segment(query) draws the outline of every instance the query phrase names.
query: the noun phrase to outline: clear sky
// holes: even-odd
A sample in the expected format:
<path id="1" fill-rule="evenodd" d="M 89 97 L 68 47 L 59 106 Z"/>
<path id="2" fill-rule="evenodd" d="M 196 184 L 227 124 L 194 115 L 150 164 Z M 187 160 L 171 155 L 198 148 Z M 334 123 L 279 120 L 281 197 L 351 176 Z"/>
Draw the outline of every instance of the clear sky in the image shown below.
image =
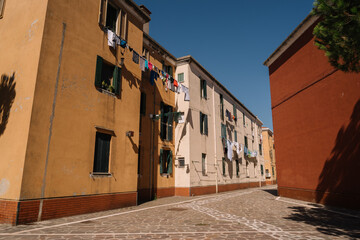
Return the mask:
<path id="1" fill-rule="evenodd" d="M 134 0 L 138 5 L 144 4 L 151 11 L 150 36 L 176 57 L 191 55 L 202 65 L 253 113 L 263 121 L 265 127 L 272 128 L 271 100 L 270 93 L 268 69 L 262 64 L 311 11 L 314 0 L 181 0 Z"/>

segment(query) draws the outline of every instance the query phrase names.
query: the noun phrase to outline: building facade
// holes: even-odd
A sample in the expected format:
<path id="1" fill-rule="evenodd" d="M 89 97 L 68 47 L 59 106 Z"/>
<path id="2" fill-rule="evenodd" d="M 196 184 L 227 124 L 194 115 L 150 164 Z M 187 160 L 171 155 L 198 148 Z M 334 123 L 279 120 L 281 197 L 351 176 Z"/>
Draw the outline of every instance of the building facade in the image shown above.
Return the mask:
<path id="1" fill-rule="evenodd" d="M 272 131 L 268 128 L 264 127 L 262 129 L 262 139 L 264 160 L 265 172 L 266 183 L 269 184 L 276 184 L 276 165 L 275 152 L 274 135 Z"/>
<path id="2" fill-rule="evenodd" d="M 274 132 L 276 133 L 276 152 L 278 191 L 281 196 L 346 207 L 359 208 L 360 196 L 360 188 L 357 183 L 360 170 L 360 133 L 359 128 L 360 114 L 360 75 L 355 73 L 345 73 L 335 69 L 329 64 L 324 52 L 318 49 L 314 44 L 313 30 L 319 20 L 317 17 L 309 15 L 264 63 L 269 69 Z"/>
<path id="3" fill-rule="evenodd" d="M 0 176 L 0 222 L 18 224 L 133 205 L 137 203 L 137 182 L 139 130 L 142 71 L 134 60 L 134 52 L 142 53 L 143 47 L 143 25 L 150 21 L 150 16 L 131 0 L 115 1 L 71 1 L 53 0 L 19 1 L 6 1 L 0 21 L 0 32 L 3 37 L 0 46 L 1 102 L 5 107 L 2 113 L 0 140 L 1 161 Z"/>
<path id="4" fill-rule="evenodd" d="M 190 55 L 177 59 L 176 77 L 185 90 L 181 94 L 176 94 L 175 101 L 178 111 L 184 113 L 182 122 L 177 123 L 175 134 L 175 150 L 176 158 L 175 162 L 176 170 L 175 178 L 176 194 L 188 196 L 219 192 L 242 188 L 260 186 L 265 183 L 264 164 L 264 159 L 262 154 L 261 135 L 262 122 L 252 113 Z M 237 151 L 234 143 L 239 147 Z M 188 97 L 186 91 L 188 92 L 190 99 Z"/>

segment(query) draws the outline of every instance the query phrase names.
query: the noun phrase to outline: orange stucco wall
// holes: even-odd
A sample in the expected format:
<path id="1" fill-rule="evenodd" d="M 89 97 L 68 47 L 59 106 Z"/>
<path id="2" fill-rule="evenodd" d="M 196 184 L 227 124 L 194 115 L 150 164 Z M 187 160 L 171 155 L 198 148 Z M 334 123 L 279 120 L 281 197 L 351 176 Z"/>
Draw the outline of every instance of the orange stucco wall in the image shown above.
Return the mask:
<path id="1" fill-rule="evenodd" d="M 3 76 L 0 80 L 0 178 L 0 199 L 19 199 L 26 151 L 28 140 L 29 128 L 34 98 L 35 83 L 37 78 L 41 44 L 42 42 L 44 25 L 47 6 L 47 0 L 26 1 L 16 0 L 11 1 L 6 1 L 3 18 L 0 21 L 0 76 Z M 11 81 L 4 81 L 4 77 L 13 77 Z"/>
<path id="2" fill-rule="evenodd" d="M 279 193 L 287 196 L 306 199 L 307 200 L 346 206 L 355 206 L 355 201 L 360 202 L 360 189 L 357 183 L 360 169 L 360 149 L 358 144 L 360 140 L 358 124 L 360 120 L 360 75 L 335 71 L 328 62 L 323 51 L 318 50 L 314 45 L 311 28 L 269 67 L 274 131 L 276 135 L 275 143 L 276 147 L 276 156 Z"/>
<path id="3" fill-rule="evenodd" d="M 21 193 L 21 199 L 48 198 L 70 196 L 78 196 L 107 193 L 128 192 L 135 192 L 137 188 L 137 152 L 138 140 L 140 95 L 139 86 L 141 79 L 140 67 L 132 61 L 132 53 L 121 48 L 112 52 L 107 43 L 107 36 L 100 28 L 98 24 L 99 5 L 101 1 L 91 1 L 51 0 L 48 7 L 36 86 L 33 111 L 31 121 Z M 115 65 L 123 55 L 125 62 L 122 71 L 122 89 L 120 98 L 101 93 L 94 86 L 97 54 L 105 60 Z M 116 133 L 111 139 L 109 171 L 112 177 L 90 177 L 93 167 L 95 143 L 96 126 L 112 130 Z M 139 53 L 142 49 L 142 25 L 140 21 L 128 14 L 128 44 Z M 134 137 L 130 138 L 126 137 L 126 131 L 134 131 Z M 63 34 L 64 39 L 61 62 L 59 58 Z M 66 23 L 65 32 L 63 27 Z"/>

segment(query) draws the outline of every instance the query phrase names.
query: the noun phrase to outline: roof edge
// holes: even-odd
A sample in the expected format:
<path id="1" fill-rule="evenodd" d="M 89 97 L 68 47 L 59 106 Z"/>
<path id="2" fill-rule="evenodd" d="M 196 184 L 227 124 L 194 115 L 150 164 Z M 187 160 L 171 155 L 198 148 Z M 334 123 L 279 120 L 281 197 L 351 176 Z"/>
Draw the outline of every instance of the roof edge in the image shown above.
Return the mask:
<path id="1" fill-rule="evenodd" d="M 144 38 L 148 39 L 148 40 L 154 44 L 163 51 L 169 56 L 176 62 L 177 60 L 178 59 L 174 56 L 167 50 L 163 47 L 155 40 L 151 37 L 150 36 L 150 35 L 144 32 L 143 33 Z"/>

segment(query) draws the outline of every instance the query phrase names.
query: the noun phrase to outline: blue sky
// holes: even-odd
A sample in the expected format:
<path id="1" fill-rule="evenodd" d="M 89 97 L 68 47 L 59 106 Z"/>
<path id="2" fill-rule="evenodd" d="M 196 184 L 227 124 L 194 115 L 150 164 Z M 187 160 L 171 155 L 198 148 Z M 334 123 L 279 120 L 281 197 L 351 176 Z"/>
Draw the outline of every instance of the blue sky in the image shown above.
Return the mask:
<path id="1" fill-rule="evenodd" d="M 138 5 L 144 4 L 151 12 L 150 35 L 176 57 L 191 55 L 202 65 L 252 112 L 260 118 L 266 127 L 272 128 L 271 102 L 268 69 L 262 64 L 311 11 L 314 0 L 225 0 L 221 1 L 211 0 L 134 0 Z"/>

